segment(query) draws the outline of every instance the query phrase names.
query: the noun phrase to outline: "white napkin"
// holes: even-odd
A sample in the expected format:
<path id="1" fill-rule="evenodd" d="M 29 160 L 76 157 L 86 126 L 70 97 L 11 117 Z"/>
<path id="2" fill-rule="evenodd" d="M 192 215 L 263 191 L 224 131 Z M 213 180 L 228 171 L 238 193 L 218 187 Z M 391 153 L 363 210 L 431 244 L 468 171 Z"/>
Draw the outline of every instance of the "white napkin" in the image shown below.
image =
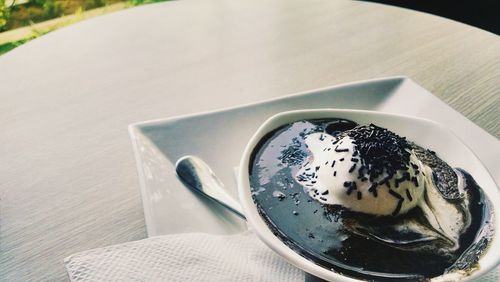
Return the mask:
<path id="1" fill-rule="evenodd" d="M 226 236 L 195 233 L 167 235 L 81 252 L 68 257 L 64 261 L 71 281 L 208 281 L 279 281 L 304 282 L 304 272 L 286 262 L 262 243 L 250 232 L 236 235 Z M 482 282 L 493 282 L 500 281 L 500 267 L 498 267 L 478 280 Z"/>
<path id="2" fill-rule="evenodd" d="M 304 282 L 304 272 L 292 266 L 267 247 L 250 232 L 241 234 L 226 236 L 195 233 L 167 235 L 81 252 L 68 257 L 64 261 L 71 281 L 198 281 L 295 281 Z"/>

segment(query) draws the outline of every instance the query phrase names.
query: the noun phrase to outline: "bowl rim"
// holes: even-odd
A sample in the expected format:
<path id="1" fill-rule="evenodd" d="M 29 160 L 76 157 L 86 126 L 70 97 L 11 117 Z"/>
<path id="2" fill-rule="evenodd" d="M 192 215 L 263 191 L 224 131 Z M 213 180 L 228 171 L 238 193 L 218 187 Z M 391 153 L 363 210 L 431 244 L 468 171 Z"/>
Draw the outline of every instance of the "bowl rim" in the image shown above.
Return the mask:
<path id="1" fill-rule="evenodd" d="M 498 210 L 495 206 L 500 205 L 500 192 L 497 185 L 486 168 L 470 148 L 453 132 L 441 124 L 434 121 L 418 117 L 374 111 L 330 108 L 331 109 L 308 109 L 287 111 L 278 113 L 268 118 L 256 131 L 250 139 L 245 148 L 239 165 L 238 178 L 238 196 L 248 223 L 260 240 L 290 263 L 307 272 L 323 279 L 339 281 L 364 281 L 346 276 L 318 265 L 294 251 L 273 234 L 259 214 L 251 196 L 248 170 L 250 158 L 254 148 L 265 134 L 282 125 L 303 119 L 311 118 L 342 117 L 341 115 L 363 115 L 403 119 L 408 121 L 424 123 L 430 126 L 438 127 L 445 134 L 449 134 L 468 150 L 485 171 L 487 179 L 493 186 L 488 185 L 488 189 L 483 189 L 485 193 L 492 202 L 494 210 Z M 496 247 L 500 247 L 500 240 L 495 233 L 489 247 L 479 260 L 480 268 L 466 276 L 456 277 L 457 273 L 446 274 L 430 279 L 434 281 L 447 281 L 452 277 L 455 281 L 458 277 L 463 281 L 468 281 L 476 278 L 488 272 L 500 264 L 500 252 L 492 252 Z M 494 215 L 494 226 L 500 226 L 500 217 Z"/>

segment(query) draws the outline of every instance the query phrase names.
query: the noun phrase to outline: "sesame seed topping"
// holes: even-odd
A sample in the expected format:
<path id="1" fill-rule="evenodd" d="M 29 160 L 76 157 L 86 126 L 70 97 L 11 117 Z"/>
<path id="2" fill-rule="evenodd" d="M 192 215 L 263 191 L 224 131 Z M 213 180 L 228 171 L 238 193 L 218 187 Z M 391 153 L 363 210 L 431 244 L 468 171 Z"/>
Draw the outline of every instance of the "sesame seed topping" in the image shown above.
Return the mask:
<path id="1" fill-rule="evenodd" d="M 379 127 L 373 124 L 363 126 L 359 126 L 344 133 L 356 141 L 354 153 L 359 152 L 362 165 L 366 166 L 367 172 L 372 180 L 380 176 L 385 172 L 391 177 L 399 170 L 408 170 L 407 166 L 410 158 L 410 146 L 405 138 L 398 135 L 384 128 Z"/>
<path id="2" fill-rule="evenodd" d="M 374 197 L 377 197 L 378 193 L 377 195 L 377 189 L 376 189 L 378 184 L 376 183 L 372 183 L 369 189 L 367 190 L 370 192 L 372 192 Z"/>
<path id="3" fill-rule="evenodd" d="M 397 215 L 400 211 L 402 206 L 402 202 L 404 201 L 404 198 L 396 192 L 390 189 L 388 190 L 390 195 L 391 194 L 394 197 L 398 199 L 398 202 L 396 207 L 392 214 L 393 216 Z"/>
<path id="4" fill-rule="evenodd" d="M 415 186 L 418 187 L 419 185 L 417 178 L 418 177 L 413 176 L 412 179 L 411 179 Z"/>
<path id="5" fill-rule="evenodd" d="M 413 200 L 409 190 L 407 188 L 406 191 L 406 195 L 409 201 L 412 201 Z"/>
<path id="6" fill-rule="evenodd" d="M 336 152 L 347 152 L 350 150 L 347 148 L 339 149 L 338 146 L 336 146 L 335 151 Z"/>
<path id="7" fill-rule="evenodd" d="M 348 172 L 351 173 L 355 170 L 356 166 L 356 163 L 354 163 L 351 167 Z"/>

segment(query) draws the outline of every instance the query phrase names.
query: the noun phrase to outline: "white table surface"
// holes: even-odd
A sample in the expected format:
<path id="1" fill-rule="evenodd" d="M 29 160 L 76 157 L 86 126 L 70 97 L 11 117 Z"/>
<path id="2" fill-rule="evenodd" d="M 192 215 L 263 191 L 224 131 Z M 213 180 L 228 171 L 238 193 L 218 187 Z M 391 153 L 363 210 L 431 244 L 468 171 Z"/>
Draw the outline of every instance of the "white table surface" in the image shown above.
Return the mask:
<path id="1" fill-rule="evenodd" d="M 145 238 L 146 234 L 136 169 L 127 129 L 128 124 L 139 121 L 221 108 L 350 81 L 397 75 L 407 75 L 494 136 L 500 138 L 500 38 L 494 34 L 449 20 L 413 11 L 357 1 L 305 0 L 209 0 L 205 1 L 187 0 L 148 5 L 85 21 L 43 36 L 0 57 L 0 280 L 66 280 L 62 258 L 78 251 Z"/>

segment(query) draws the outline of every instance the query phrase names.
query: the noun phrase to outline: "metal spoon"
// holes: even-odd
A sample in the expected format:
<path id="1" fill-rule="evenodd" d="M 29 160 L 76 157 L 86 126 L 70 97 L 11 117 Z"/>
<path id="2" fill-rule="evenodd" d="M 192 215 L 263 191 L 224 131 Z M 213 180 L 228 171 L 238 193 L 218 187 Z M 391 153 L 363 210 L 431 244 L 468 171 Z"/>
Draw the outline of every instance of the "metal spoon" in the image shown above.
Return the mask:
<path id="1" fill-rule="evenodd" d="M 243 219 L 246 219 L 242 211 L 240 203 L 227 193 L 222 182 L 217 177 L 207 164 L 201 159 L 195 156 L 189 155 L 180 158 L 176 163 L 176 170 L 177 174 L 183 182 L 183 183 L 194 191 L 199 193 L 215 201 L 228 209 Z"/>
<path id="2" fill-rule="evenodd" d="M 180 157 L 176 163 L 176 171 L 183 183 L 194 191 L 199 193 L 215 201 L 228 209 L 243 219 L 246 219 L 242 211 L 240 203 L 227 193 L 222 182 L 217 177 L 207 164 L 201 159 L 195 156 L 187 155 L 187 156 Z M 305 282 L 325 282 L 325 281 L 306 272 L 305 275 Z"/>

